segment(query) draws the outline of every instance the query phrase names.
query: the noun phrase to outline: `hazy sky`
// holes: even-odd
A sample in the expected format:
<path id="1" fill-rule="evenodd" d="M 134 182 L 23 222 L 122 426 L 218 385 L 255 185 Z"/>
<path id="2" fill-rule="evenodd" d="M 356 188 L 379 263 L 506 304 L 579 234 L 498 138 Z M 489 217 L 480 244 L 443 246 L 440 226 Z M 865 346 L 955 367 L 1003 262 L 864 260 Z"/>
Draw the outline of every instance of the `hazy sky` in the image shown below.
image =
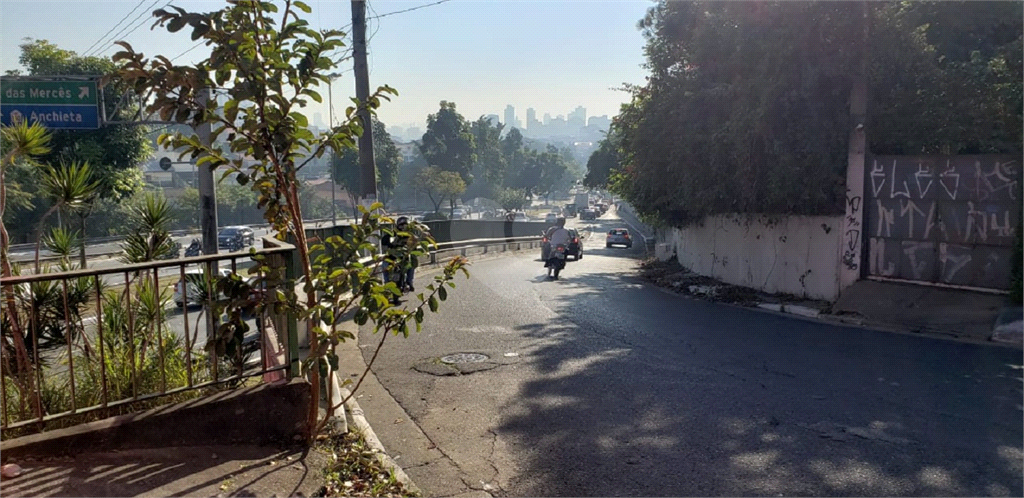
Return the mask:
<path id="1" fill-rule="evenodd" d="M 643 68 L 643 37 L 635 26 L 652 4 L 650 0 L 451 0 L 431 6 L 438 0 L 370 0 L 367 5 L 370 89 L 385 83 L 397 89 L 400 94 L 378 112 L 382 121 L 389 125 L 423 127 L 428 114 L 436 112 L 442 99 L 457 103 L 457 110 L 469 120 L 491 113 L 502 116 L 506 105 L 514 105 L 518 119 L 525 122 L 526 108 L 534 107 L 540 120 L 546 112 L 553 116 L 569 114 L 578 104 L 586 108 L 588 116 L 601 115 L 615 116 L 628 95 L 618 90 L 624 83 L 642 84 L 647 73 Z M 18 69 L 19 46 L 25 37 L 44 39 L 82 55 L 111 55 L 117 50 L 111 42 L 123 39 L 148 56 L 161 54 L 185 64 L 204 57 L 205 45 L 194 48 L 186 29 L 171 35 L 162 28 L 150 29 L 152 18 L 148 12 L 167 4 L 167 0 L 110 0 L 106 1 L 4 0 L 0 6 L 1 70 Z M 306 19 L 315 27 L 350 30 L 351 18 L 350 1 L 305 0 L 314 10 Z M 333 83 L 334 109 L 336 120 L 355 93 L 351 59 L 340 63 L 337 71 L 343 74 Z M 224 5 L 220 0 L 180 0 L 169 2 L 190 11 L 212 11 Z M 308 116 L 319 110 L 327 121 L 329 113 L 326 106 L 308 111 Z"/>

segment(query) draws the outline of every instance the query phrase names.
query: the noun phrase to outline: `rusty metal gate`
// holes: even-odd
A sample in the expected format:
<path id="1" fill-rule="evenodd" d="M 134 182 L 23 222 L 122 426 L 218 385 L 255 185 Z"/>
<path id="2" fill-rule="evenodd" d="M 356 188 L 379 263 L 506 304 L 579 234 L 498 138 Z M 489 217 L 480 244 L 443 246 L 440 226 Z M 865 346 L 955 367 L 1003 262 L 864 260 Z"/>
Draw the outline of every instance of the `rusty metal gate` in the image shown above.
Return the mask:
<path id="1" fill-rule="evenodd" d="M 1009 288 L 1015 233 L 1021 222 L 1022 198 L 1021 180 L 1022 164 L 1020 158 L 998 155 L 971 156 L 876 156 L 868 158 L 865 183 L 865 224 L 867 239 L 868 276 L 1000 290 Z"/>

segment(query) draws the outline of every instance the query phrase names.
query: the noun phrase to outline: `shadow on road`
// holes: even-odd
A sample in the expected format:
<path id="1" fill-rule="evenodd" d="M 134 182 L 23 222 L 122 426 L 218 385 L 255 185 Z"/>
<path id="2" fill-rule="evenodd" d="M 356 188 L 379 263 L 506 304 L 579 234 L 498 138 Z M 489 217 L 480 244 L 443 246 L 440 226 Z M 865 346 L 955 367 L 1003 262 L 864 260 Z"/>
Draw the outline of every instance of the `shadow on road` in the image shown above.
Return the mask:
<path id="1" fill-rule="evenodd" d="M 1022 495 L 1021 374 L 1019 352 L 820 324 L 674 296 L 646 287 L 635 274 L 572 271 L 574 264 L 586 264 L 586 257 L 579 263 L 570 263 L 565 277 L 554 283 L 572 288 L 550 304 L 560 316 L 572 316 L 571 322 L 529 324 L 519 330 L 545 344 L 528 359 L 543 378 L 527 382 L 495 432 L 521 444 L 530 456 L 515 482 L 516 493 L 535 496 L 852 495 Z M 587 249 L 587 256 L 602 251 L 614 256 L 637 257 L 636 250 L 603 249 Z"/>

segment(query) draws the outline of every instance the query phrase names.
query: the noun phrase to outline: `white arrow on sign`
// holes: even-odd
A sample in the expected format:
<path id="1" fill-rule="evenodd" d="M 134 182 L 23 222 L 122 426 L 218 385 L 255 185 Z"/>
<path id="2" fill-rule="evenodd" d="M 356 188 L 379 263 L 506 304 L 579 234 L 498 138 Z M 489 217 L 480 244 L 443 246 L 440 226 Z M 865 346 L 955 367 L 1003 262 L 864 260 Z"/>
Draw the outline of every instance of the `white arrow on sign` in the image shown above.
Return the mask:
<path id="1" fill-rule="evenodd" d="M 78 87 L 80 88 L 80 92 L 78 96 L 79 99 L 87 98 L 89 95 L 89 87 L 87 86 L 81 86 L 83 87 Z"/>

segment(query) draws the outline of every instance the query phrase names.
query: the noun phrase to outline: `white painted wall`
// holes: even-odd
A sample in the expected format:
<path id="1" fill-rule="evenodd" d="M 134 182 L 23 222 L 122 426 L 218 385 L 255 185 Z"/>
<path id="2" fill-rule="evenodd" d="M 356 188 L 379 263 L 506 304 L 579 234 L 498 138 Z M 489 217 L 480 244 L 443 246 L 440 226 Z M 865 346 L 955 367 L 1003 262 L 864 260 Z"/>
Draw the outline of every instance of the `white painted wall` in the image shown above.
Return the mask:
<path id="1" fill-rule="evenodd" d="M 835 300 L 839 295 L 843 216 L 802 216 L 720 215 L 706 218 L 703 225 L 671 230 L 665 234 L 669 240 L 659 240 L 671 244 L 680 264 L 694 272 L 731 284 L 748 287 L 771 293 L 786 293 L 818 299 Z"/>

